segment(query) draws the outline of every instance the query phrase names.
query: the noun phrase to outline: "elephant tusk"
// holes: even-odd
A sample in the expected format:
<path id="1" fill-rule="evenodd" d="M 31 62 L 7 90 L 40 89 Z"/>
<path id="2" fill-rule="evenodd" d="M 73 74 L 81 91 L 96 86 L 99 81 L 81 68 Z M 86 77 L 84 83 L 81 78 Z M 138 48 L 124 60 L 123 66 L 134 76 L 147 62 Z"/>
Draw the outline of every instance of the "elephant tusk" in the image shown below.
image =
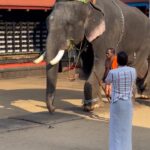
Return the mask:
<path id="1" fill-rule="evenodd" d="M 45 57 L 46 52 L 43 53 L 43 54 L 38 57 L 38 58 L 33 61 L 33 63 L 37 64 L 43 61 Z"/>
<path id="2" fill-rule="evenodd" d="M 53 58 L 50 62 L 51 65 L 54 65 L 58 63 L 62 58 L 65 52 L 65 50 L 59 50 L 58 54 L 54 57 L 56 58 Z"/>

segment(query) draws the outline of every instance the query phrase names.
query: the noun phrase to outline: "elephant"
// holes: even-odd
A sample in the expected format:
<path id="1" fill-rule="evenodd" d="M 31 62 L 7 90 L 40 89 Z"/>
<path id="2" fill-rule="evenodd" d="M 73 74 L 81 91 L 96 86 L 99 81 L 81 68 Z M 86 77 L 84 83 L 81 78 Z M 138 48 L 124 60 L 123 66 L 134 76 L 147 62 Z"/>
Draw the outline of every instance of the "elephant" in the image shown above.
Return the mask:
<path id="1" fill-rule="evenodd" d="M 85 38 L 91 46 L 88 50 L 88 55 L 85 54 L 83 60 L 89 59 L 89 56 L 94 57 L 90 59 L 90 69 L 86 72 L 87 78 L 85 82 L 84 89 L 84 106 L 85 110 L 89 111 L 93 109 L 94 104 L 99 101 L 98 94 L 99 85 L 97 80 L 95 77 L 95 72 L 98 77 L 100 81 L 104 72 L 105 54 L 106 49 L 113 48 L 118 52 L 123 50 L 128 54 L 129 60 L 129 65 L 135 67 L 137 71 L 137 86 L 138 92 L 148 95 L 150 94 L 150 66 L 149 68 L 150 60 L 150 21 L 146 15 L 136 8 L 131 7 L 127 5 L 119 0 L 99 0 L 95 1 L 85 0 L 59 0 L 55 5 L 51 13 L 48 18 L 48 24 L 47 22 L 48 31 L 48 35 L 46 43 L 46 52 L 36 60 L 35 60 L 37 64 L 40 61 L 45 57 L 46 61 L 46 72 L 47 77 L 46 98 L 46 102 L 49 112 L 53 112 L 55 109 L 53 103 L 55 96 L 57 78 L 58 68 L 58 64 L 67 49 L 72 41 L 76 45 L 81 43 Z M 88 68 L 85 62 L 83 68 Z"/>

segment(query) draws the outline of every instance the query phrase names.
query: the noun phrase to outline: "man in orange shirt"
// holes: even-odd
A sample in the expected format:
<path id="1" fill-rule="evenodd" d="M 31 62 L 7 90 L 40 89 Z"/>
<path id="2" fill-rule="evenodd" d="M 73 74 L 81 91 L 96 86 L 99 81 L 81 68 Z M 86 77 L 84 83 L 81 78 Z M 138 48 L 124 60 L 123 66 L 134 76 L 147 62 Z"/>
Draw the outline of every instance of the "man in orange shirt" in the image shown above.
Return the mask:
<path id="1" fill-rule="evenodd" d="M 106 76 L 107 78 L 108 72 L 112 69 L 114 69 L 118 67 L 117 58 L 116 54 L 115 53 L 115 49 L 113 48 L 109 48 L 106 50 L 106 54 L 105 67 L 105 71 L 102 79 L 103 81 L 104 83 L 105 81 Z M 105 87 L 105 91 L 108 96 L 110 96 L 111 90 L 111 85 L 106 85 Z"/>
<path id="2" fill-rule="evenodd" d="M 105 70 L 102 80 L 105 81 L 105 77 L 106 78 L 109 71 L 109 70 L 114 69 L 118 67 L 117 58 L 116 54 L 115 53 L 115 49 L 113 48 L 108 48 L 106 51 L 106 55 L 105 66 Z"/>

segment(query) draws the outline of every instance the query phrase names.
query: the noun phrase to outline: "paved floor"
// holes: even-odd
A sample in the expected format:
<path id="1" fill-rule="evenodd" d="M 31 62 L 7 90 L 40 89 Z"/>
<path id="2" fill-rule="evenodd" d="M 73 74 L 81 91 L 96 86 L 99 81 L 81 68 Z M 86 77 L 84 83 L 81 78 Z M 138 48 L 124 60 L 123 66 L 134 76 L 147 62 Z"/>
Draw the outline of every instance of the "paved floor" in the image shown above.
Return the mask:
<path id="1" fill-rule="evenodd" d="M 60 75 L 58 79 L 56 97 L 55 104 L 57 108 L 55 113 L 52 115 L 48 114 L 45 104 L 45 77 L 43 76 L 4 80 L 0 80 L 0 146 L 0 150 L 59 150 L 108 150 L 109 119 L 109 104 L 105 102 L 101 102 L 101 106 L 92 113 L 86 113 L 81 110 L 83 95 L 83 89 L 84 81 L 77 80 L 71 83 L 66 76 Z M 134 106 L 133 131 L 133 150 L 149 150 L 150 128 L 150 107 L 143 104 L 135 103 Z"/>

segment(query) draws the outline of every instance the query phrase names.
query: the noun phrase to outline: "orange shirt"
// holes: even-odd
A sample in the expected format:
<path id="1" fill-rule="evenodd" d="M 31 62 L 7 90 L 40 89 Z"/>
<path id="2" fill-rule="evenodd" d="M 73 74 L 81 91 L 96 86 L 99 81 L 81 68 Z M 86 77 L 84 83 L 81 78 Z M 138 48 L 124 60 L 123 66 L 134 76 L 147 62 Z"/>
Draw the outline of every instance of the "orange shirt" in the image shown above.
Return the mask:
<path id="1" fill-rule="evenodd" d="M 118 56 L 114 56 L 114 58 L 112 62 L 111 69 L 115 69 L 118 68 L 117 57 Z"/>
<path id="2" fill-rule="evenodd" d="M 117 57 L 118 56 L 114 56 L 111 66 L 111 69 L 115 69 L 118 68 Z M 111 95 L 111 89 L 112 91 L 111 87 L 112 89 L 111 85 L 106 84 L 105 87 L 105 94 L 110 97 Z"/>

